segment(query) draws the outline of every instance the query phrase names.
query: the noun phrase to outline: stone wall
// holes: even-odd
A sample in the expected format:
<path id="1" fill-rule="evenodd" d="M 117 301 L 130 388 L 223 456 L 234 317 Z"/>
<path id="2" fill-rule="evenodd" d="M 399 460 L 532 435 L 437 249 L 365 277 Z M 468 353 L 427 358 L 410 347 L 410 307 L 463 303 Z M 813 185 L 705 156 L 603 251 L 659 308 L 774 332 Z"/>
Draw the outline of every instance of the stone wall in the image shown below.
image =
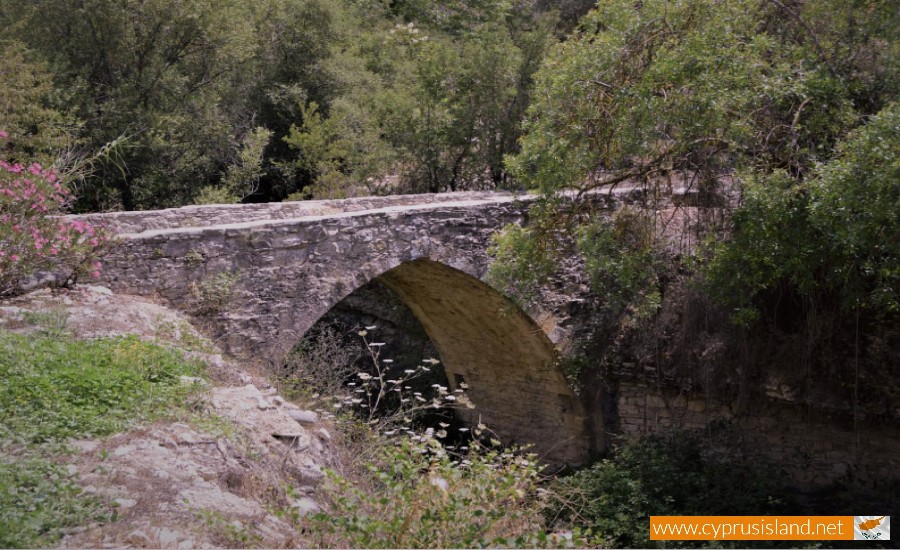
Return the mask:
<path id="1" fill-rule="evenodd" d="M 822 409 L 770 399 L 760 399 L 739 413 L 730 405 L 713 404 L 703 395 L 680 392 L 675 389 L 630 381 L 619 381 L 616 389 L 608 394 L 615 406 L 609 420 L 616 432 L 626 437 L 635 435 L 660 434 L 677 430 L 725 430 L 733 440 L 726 442 L 748 453 L 764 456 L 786 470 L 801 487 L 821 487 L 837 481 L 853 482 L 858 488 L 875 489 L 884 479 L 895 478 L 900 468 L 900 441 L 896 424 L 880 423 L 875 419 L 861 419 L 854 428 L 852 412 Z"/>

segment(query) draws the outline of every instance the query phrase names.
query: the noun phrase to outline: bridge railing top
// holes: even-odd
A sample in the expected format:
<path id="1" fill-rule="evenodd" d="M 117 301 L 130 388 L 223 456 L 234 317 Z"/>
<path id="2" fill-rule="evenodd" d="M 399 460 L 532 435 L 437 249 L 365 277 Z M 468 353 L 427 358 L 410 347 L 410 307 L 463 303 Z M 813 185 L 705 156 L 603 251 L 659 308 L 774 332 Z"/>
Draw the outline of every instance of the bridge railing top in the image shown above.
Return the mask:
<path id="1" fill-rule="evenodd" d="M 196 205 L 160 210 L 112 212 L 71 216 L 78 219 L 106 225 L 117 233 L 121 234 L 160 230 L 214 226 L 266 220 L 276 220 L 335 215 L 396 207 L 427 206 L 442 203 L 515 200 L 516 195 L 506 192 L 453 192 L 448 193 L 358 197 L 346 199 L 295 201 L 271 203 L 212 205 Z M 529 199 L 524 195 L 519 195 L 520 199 Z"/>
<path id="2" fill-rule="evenodd" d="M 361 215 L 367 212 L 385 212 L 435 208 L 451 206 L 470 207 L 495 203 L 507 203 L 515 201 L 529 203 L 537 199 L 537 195 L 487 191 L 483 192 L 459 192 L 428 194 L 359 197 L 346 199 L 299 201 L 272 203 L 187 206 L 162 210 L 116 212 L 80 215 L 70 217 L 104 225 L 117 234 L 132 234 L 245 224 L 255 225 L 269 221 Z M 589 195 L 598 197 L 611 195 L 620 201 L 645 200 L 647 190 L 640 185 L 628 184 L 611 189 L 593 191 Z M 697 192 L 685 187 L 670 189 L 668 200 L 675 204 L 691 203 Z M 574 192 L 567 192 L 563 195 L 574 196 Z"/>

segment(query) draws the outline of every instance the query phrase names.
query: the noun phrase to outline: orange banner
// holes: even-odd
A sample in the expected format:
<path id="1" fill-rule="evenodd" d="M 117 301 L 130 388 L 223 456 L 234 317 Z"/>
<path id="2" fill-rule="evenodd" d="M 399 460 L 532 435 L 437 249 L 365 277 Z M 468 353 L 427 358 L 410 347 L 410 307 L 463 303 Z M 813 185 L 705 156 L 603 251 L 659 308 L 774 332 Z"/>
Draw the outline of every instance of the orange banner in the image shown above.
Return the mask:
<path id="1" fill-rule="evenodd" d="M 854 516 L 650 516 L 650 540 L 854 540 Z"/>

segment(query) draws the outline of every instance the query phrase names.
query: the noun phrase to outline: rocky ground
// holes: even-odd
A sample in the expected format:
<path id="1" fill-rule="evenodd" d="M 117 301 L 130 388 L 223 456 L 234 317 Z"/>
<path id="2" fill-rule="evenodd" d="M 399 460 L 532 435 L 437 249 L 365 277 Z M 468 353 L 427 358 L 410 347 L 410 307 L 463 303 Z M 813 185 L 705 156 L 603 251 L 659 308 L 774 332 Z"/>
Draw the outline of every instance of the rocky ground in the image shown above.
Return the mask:
<path id="1" fill-rule="evenodd" d="M 262 375 L 243 369 L 222 356 L 213 344 L 201 336 L 182 315 L 141 298 L 113 294 L 107 288 L 86 286 L 75 290 L 44 290 L 0 303 L 0 327 L 22 333 L 50 326 L 78 338 L 132 334 L 181 349 L 187 354 L 202 358 L 209 366 L 207 380 L 185 378 L 183 382 L 204 387 L 192 408 L 198 411 L 196 418 L 142 426 L 107 438 L 70 441 L 74 452 L 65 458 L 69 474 L 88 492 L 105 497 L 116 514 L 112 522 L 84 527 L 64 538 L 62 547 L 102 547 L 195 548 L 233 546 L 293 547 L 306 545 L 302 517 L 318 510 L 317 488 L 324 477 L 323 468 L 337 466 L 333 429 L 328 420 L 285 399 Z"/>

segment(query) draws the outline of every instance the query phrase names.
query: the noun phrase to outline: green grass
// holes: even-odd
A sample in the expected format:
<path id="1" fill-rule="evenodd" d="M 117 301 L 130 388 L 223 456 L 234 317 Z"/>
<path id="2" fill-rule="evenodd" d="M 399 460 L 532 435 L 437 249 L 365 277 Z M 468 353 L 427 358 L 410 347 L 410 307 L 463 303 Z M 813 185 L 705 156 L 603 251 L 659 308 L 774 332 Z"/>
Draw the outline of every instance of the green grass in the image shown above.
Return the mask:
<path id="1" fill-rule="evenodd" d="M 0 439 L 13 438 L 27 444 L 51 442 L 73 437 L 93 437 L 107 435 L 125 429 L 139 421 L 153 419 L 172 410 L 172 406 L 182 403 L 193 389 L 180 383 L 179 375 L 197 376 L 202 370 L 202 363 L 186 360 L 179 352 L 130 337 L 124 337 L 83 341 L 19 335 L 0 332 Z"/>
<path id="2" fill-rule="evenodd" d="M 188 415 L 189 398 L 196 388 L 181 383 L 180 375 L 196 376 L 202 372 L 202 362 L 186 360 L 180 352 L 130 337 L 77 341 L 58 336 L 39 335 L 25 336 L 0 331 L 0 446 L 5 452 L 0 454 L 0 547 L 24 547 L 47 546 L 60 538 L 66 529 L 100 520 L 106 515 L 100 499 L 80 494 L 79 488 L 58 463 L 67 438 L 101 437 L 124 430 L 138 423 L 167 417 Z"/>
<path id="3" fill-rule="evenodd" d="M 0 548 L 30 548 L 50 546 L 64 535 L 66 530 L 92 523 L 107 520 L 110 515 L 100 498 L 92 495 L 84 495 L 79 486 L 67 477 L 64 468 L 45 458 L 30 457 L 13 459 L 0 453 Z"/>

